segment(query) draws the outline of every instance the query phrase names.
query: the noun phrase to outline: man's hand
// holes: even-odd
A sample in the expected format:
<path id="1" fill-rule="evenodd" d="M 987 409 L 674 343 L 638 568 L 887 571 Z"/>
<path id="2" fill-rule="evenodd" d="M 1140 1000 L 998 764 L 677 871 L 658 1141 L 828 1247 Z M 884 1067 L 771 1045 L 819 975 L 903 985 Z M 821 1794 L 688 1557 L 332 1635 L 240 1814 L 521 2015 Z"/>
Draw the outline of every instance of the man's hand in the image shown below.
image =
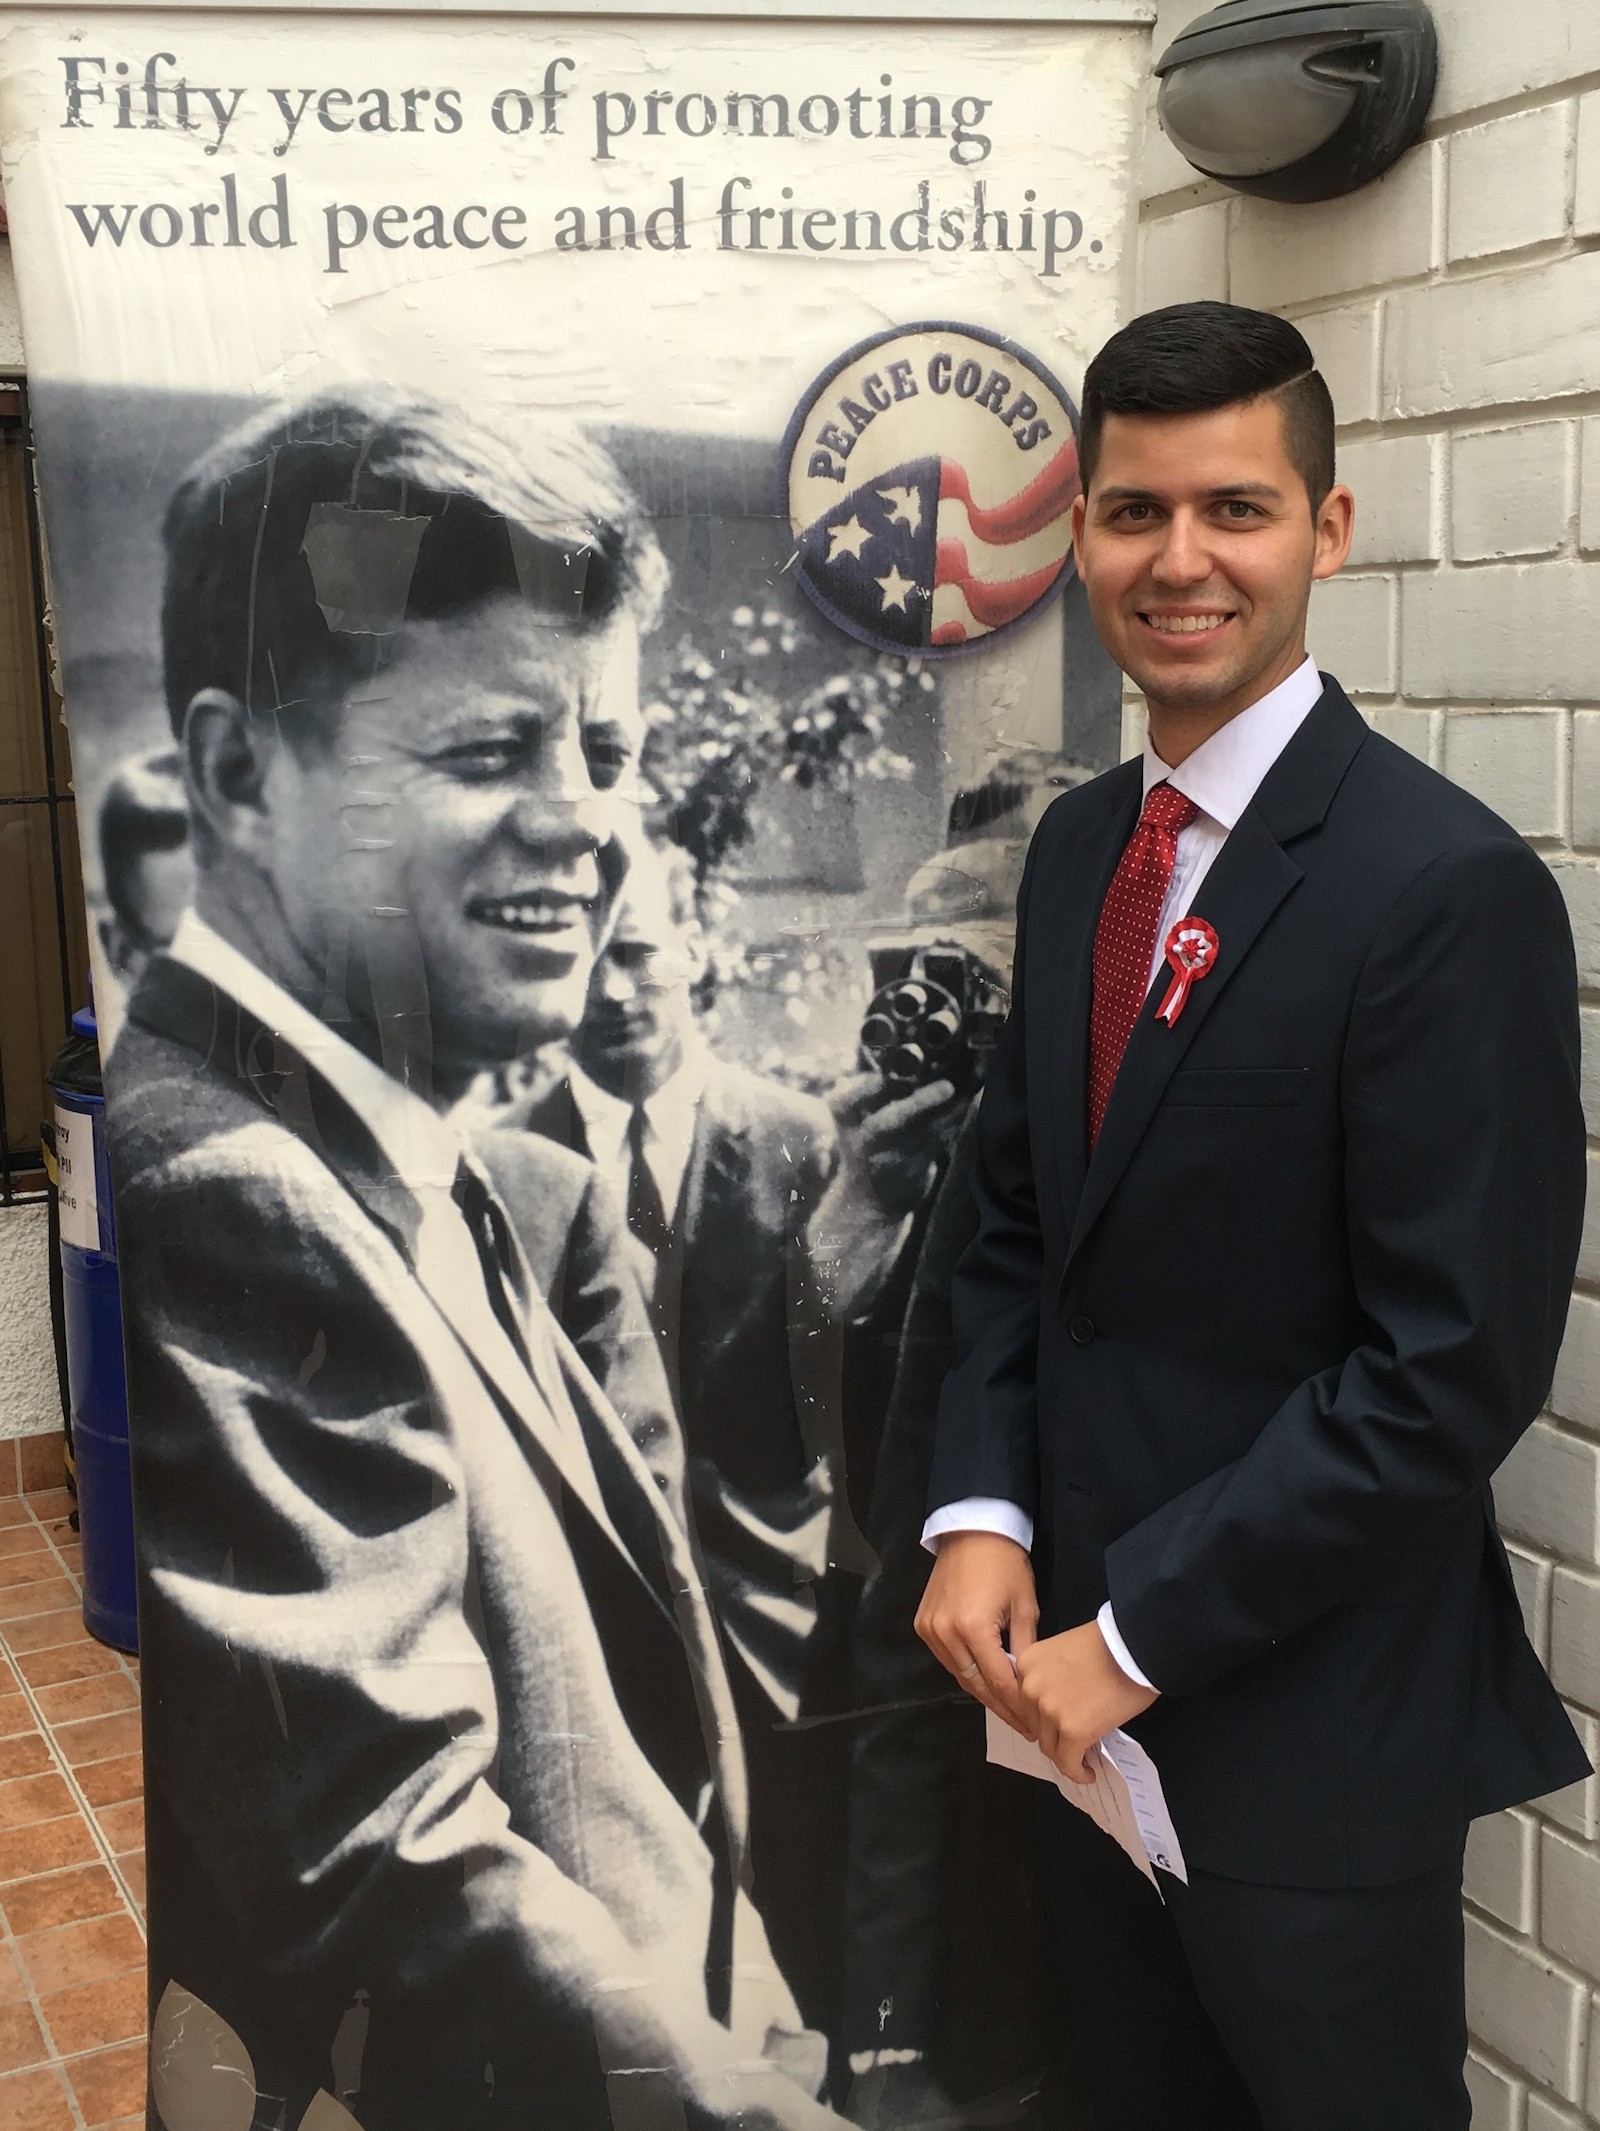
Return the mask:
<path id="1" fill-rule="evenodd" d="M 1158 1697 L 1154 1691 L 1136 1685 L 1116 1664 L 1097 1624 L 1092 1622 L 1031 1645 L 1018 1654 L 1017 1674 L 1020 1697 L 1034 1738 L 1062 1774 L 1075 1783 L 1091 1784 L 1096 1776 L 1087 1756 L 1105 1735 L 1149 1708 Z"/>
<path id="2" fill-rule="evenodd" d="M 1029 1740 L 1037 1738 L 1036 1722 L 1018 1686 L 1021 1660 L 1035 1644 L 1038 1609 L 1032 1564 L 1025 1550 L 1011 1539 L 985 1532 L 957 1532 L 943 1536 L 915 1623 L 917 1633 L 963 1689 Z"/>

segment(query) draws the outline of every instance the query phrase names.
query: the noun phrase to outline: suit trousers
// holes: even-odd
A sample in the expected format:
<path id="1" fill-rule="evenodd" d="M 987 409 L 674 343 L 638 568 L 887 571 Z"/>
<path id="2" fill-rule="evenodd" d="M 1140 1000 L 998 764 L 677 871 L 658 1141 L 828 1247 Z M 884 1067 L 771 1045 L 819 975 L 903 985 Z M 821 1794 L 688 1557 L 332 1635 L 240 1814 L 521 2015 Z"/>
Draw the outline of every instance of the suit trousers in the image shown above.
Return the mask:
<path id="1" fill-rule="evenodd" d="M 1160 1896 L 1104 1834 L 1056 1794 L 1040 1790 L 1035 1807 L 1055 1988 L 1098 2131 L 1353 2131 L 1468 2131 L 1471 2112 L 1463 2071 L 1466 2050 L 1460 1865 L 1384 1887 L 1328 1890 L 1257 1885 L 1192 1870 L 1188 1885 L 1162 1874 Z"/>

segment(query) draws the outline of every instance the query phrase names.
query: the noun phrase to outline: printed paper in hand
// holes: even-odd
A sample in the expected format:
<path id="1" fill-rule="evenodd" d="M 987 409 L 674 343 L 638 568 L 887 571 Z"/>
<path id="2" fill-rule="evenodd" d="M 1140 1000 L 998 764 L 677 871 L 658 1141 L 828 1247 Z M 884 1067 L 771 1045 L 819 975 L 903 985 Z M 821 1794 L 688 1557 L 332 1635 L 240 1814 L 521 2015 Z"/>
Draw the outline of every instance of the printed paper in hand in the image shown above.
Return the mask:
<path id="1" fill-rule="evenodd" d="M 1108 1734 L 1095 1750 L 1096 1778 L 1091 1785 L 1074 1784 L 1062 1776 L 1037 1745 L 1025 1740 L 991 1712 L 986 1717 L 988 1761 L 1056 1785 L 1068 1802 L 1089 1815 L 1124 1851 L 1154 1885 L 1156 1864 L 1187 1884 L 1187 1870 L 1154 1762 L 1137 1741 L 1121 1729 Z"/>

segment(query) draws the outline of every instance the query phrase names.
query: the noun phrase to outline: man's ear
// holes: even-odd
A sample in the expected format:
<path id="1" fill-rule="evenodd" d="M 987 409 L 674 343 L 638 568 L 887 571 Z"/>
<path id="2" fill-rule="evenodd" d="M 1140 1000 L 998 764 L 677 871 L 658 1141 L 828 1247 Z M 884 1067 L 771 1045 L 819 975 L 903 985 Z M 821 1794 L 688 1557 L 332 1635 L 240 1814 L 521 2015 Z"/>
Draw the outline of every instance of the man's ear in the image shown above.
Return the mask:
<path id="1" fill-rule="evenodd" d="M 279 742 L 272 720 L 252 718 L 239 699 L 224 689 L 207 688 L 196 694 L 187 708 L 181 745 L 190 807 L 206 841 L 234 850 L 256 851 L 266 826 L 266 777 Z"/>
<path id="2" fill-rule="evenodd" d="M 1075 566 L 1080 577 L 1083 573 L 1083 536 L 1087 507 L 1086 491 L 1080 490 L 1071 507 L 1071 522 L 1073 551 Z"/>
<path id="3" fill-rule="evenodd" d="M 1315 581 L 1332 578 L 1343 566 L 1349 555 L 1353 538 L 1355 515 L 1355 500 L 1350 488 L 1338 483 L 1329 492 L 1317 514 L 1315 530 L 1316 550 L 1312 574 Z"/>

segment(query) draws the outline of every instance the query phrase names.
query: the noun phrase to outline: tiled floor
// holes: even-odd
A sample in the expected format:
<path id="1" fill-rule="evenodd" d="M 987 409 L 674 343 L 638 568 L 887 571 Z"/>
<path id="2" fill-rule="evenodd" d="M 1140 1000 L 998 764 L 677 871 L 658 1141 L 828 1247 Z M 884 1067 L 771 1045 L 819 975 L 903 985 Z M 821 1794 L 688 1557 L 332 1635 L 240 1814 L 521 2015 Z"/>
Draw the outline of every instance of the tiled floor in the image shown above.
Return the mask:
<path id="1" fill-rule="evenodd" d="M 144 1853 L 138 1666 L 88 1637 L 81 1619 L 81 1549 L 68 1521 L 69 1496 L 59 1490 L 0 1496 L 0 2025 L 0 2131 L 89 2131 L 89 2127 L 142 2127 L 145 2087 Z"/>

